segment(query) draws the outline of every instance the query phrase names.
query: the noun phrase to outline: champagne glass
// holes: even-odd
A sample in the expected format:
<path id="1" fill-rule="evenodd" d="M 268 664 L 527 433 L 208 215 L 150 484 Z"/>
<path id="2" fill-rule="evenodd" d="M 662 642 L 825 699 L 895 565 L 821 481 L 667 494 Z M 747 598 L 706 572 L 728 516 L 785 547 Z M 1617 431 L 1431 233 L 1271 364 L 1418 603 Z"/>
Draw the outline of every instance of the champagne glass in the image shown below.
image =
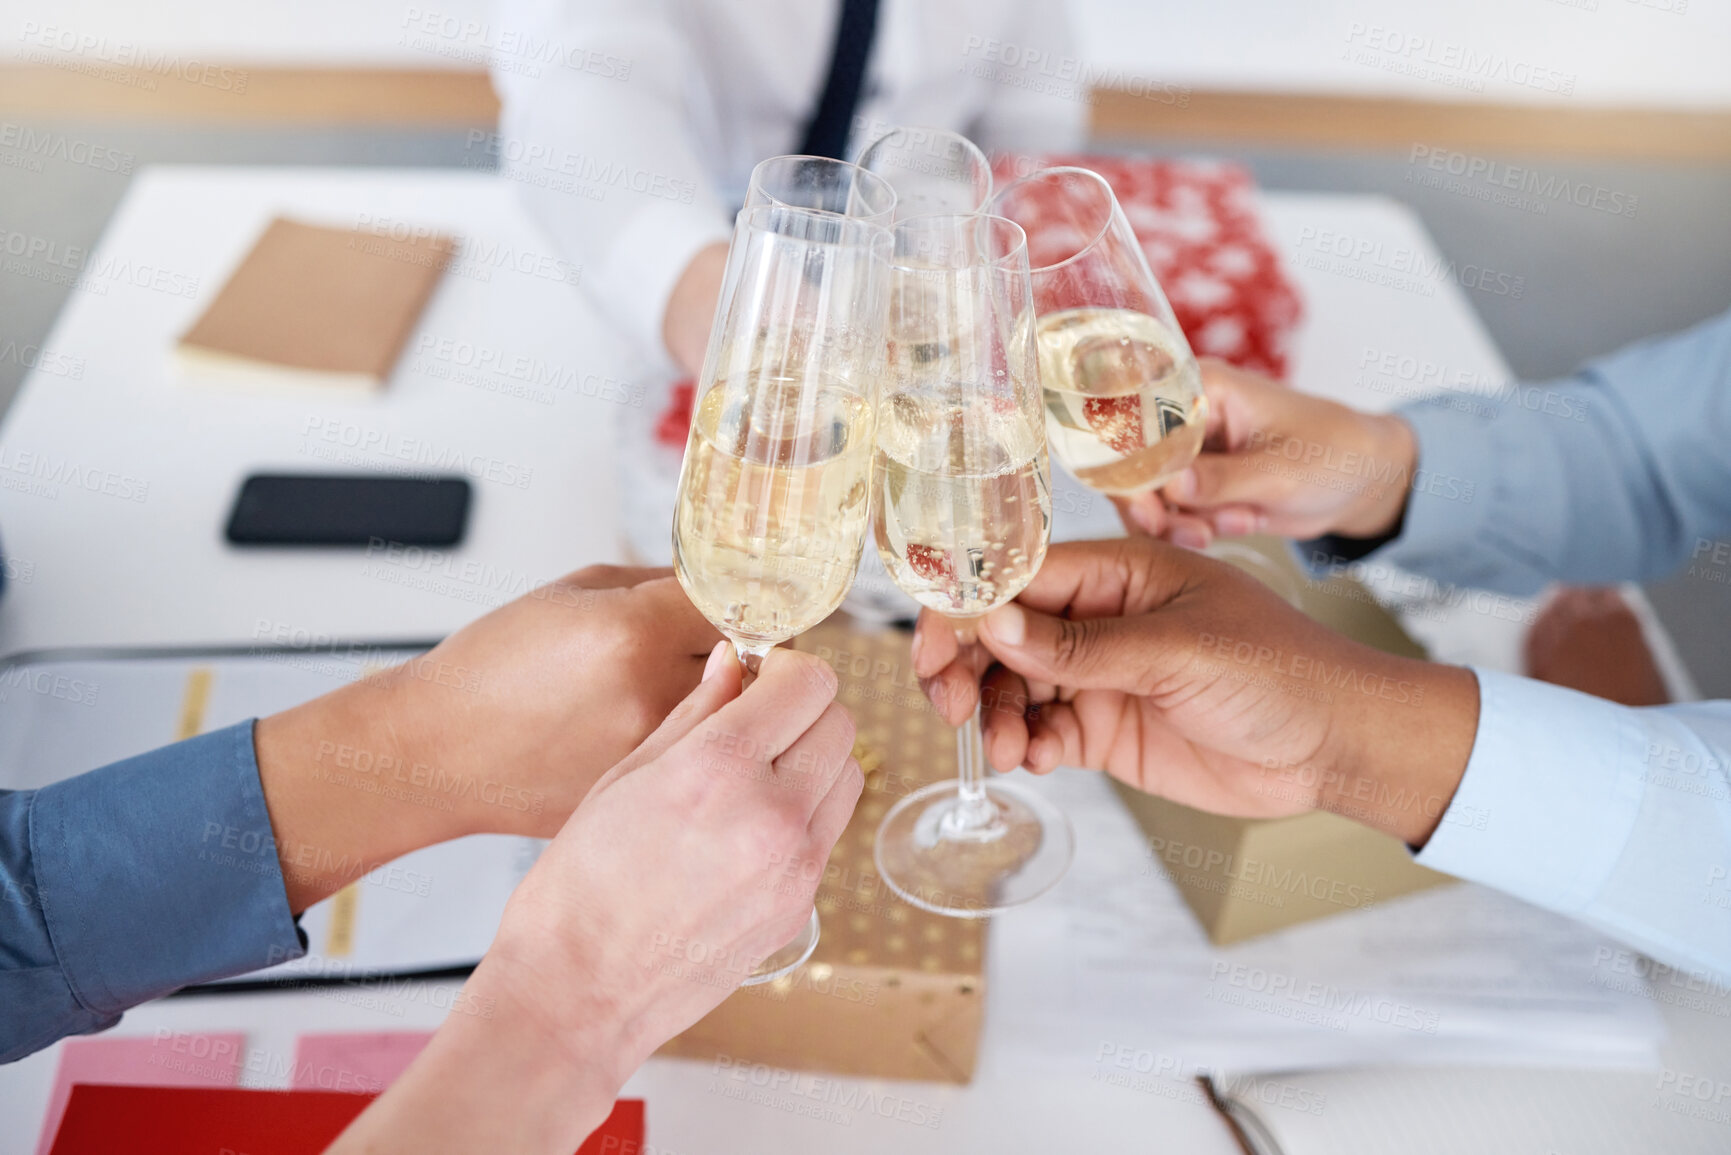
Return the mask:
<path id="1" fill-rule="evenodd" d="M 862 149 L 856 162 L 861 168 L 886 180 L 895 193 L 894 216 L 898 219 L 917 215 L 975 213 L 990 199 L 993 177 L 987 157 L 972 141 L 956 132 L 930 127 L 890 126 Z M 881 623 L 909 621 L 918 613 L 917 605 L 897 587 L 874 551 L 865 551 L 844 608 L 857 619 Z"/>
<path id="2" fill-rule="evenodd" d="M 1042 169 L 1003 188 L 992 199 L 989 209 L 1019 223 L 1030 237 L 1031 267 L 1049 440 L 1055 457 L 1083 484 L 1110 495 L 1128 496 L 1161 486 L 1191 463 L 1203 443 L 1206 412 L 1197 362 L 1108 183 L 1098 174 L 1080 167 Z"/>
<path id="3" fill-rule="evenodd" d="M 941 213 L 970 213 L 978 211 L 991 194 L 992 176 L 987 158 L 975 144 L 958 133 L 935 128 L 891 126 L 877 135 L 859 153 L 856 162 L 861 169 L 886 181 L 895 193 L 895 218 Z M 909 622 L 917 615 L 918 606 L 897 587 L 874 551 L 864 551 L 853 586 L 843 606 L 856 619 L 875 623 Z"/>
<path id="4" fill-rule="evenodd" d="M 954 132 L 933 127 L 892 127 L 863 148 L 856 162 L 862 169 L 885 178 L 896 193 L 896 218 L 920 215 L 974 213 L 980 211 L 992 195 L 992 171 L 986 156 L 971 140 Z"/>
<path id="5" fill-rule="evenodd" d="M 672 529 L 675 572 L 691 601 L 732 643 L 741 662 L 752 672 L 773 645 L 815 626 L 837 608 L 851 584 L 868 526 L 874 395 L 884 362 L 884 257 L 890 237 L 882 227 L 834 213 L 767 203 L 739 214 L 695 404 Z M 802 965 L 817 943 L 815 909 L 804 933 L 764 961 L 745 984 L 767 981 Z"/>
<path id="6" fill-rule="evenodd" d="M 882 176 L 845 161 L 824 157 L 790 155 L 767 158 L 754 167 L 747 189 L 744 211 L 771 204 L 829 212 L 888 226 L 894 215 L 897 195 L 891 183 Z"/>
<path id="7" fill-rule="evenodd" d="M 879 403 L 873 522 L 877 552 L 899 588 L 950 620 L 964 645 L 975 644 L 978 618 L 1024 590 L 1043 560 L 1050 532 L 1051 501 L 1024 233 L 1008 219 L 977 215 L 911 217 L 895 224 L 890 262 L 889 362 Z M 880 875 L 893 891 L 917 907 L 957 917 L 979 917 L 1032 900 L 1055 884 L 1070 864 L 1074 840 L 1067 818 L 1037 793 L 986 777 L 978 709 L 958 732 L 959 781 L 934 784 L 908 795 L 888 812 L 878 832 L 873 855 Z"/>

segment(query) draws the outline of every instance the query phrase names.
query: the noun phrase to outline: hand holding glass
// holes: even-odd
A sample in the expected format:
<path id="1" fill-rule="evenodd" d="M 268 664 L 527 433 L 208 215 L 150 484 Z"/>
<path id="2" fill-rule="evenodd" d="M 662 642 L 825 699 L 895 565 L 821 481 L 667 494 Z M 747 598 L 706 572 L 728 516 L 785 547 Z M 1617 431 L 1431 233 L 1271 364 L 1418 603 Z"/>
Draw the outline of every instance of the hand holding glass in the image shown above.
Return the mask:
<path id="1" fill-rule="evenodd" d="M 822 211 L 767 204 L 740 213 L 695 405 L 681 476 L 673 533 L 674 571 L 693 604 L 731 640 L 742 662 L 752 670 L 771 647 L 816 625 L 836 609 L 851 584 L 867 528 L 874 426 L 872 400 L 884 363 L 883 302 L 885 230 L 866 222 Z M 766 981 L 803 963 L 817 943 L 815 911 L 806 934 L 770 958 L 746 983 Z"/>

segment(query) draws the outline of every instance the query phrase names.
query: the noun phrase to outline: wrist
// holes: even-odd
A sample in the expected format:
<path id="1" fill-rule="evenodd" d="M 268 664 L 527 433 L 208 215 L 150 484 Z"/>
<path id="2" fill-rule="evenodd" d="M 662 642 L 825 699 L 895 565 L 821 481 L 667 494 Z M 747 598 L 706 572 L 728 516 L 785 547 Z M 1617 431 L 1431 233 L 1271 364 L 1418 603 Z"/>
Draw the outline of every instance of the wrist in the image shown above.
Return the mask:
<path id="1" fill-rule="evenodd" d="M 396 678 L 388 674 L 358 682 L 289 710 L 259 720 L 254 730 L 254 751 L 291 909 L 297 912 L 342 888 L 381 864 L 416 849 L 465 834 L 456 811 L 416 802 L 419 794 L 403 787 L 413 759 L 402 738 L 412 727 L 404 715 Z"/>
<path id="2" fill-rule="evenodd" d="M 1416 849 L 1428 840 L 1454 796 L 1472 751 L 1478 721 L 1478 685 L 1471 670 L 1364 650 L 1363 672 L 1352 677 L 1352 693 L 1341 693 L 1335 734 L 1345 736 L 1321 774 L 1318 807 L 1392 835 Z"/>
<path id="3" fill-rule="evenodd" d="M 572 987 L 568 962 L 555 969 L 532 972 L 533 977 L 547 981 L 524 982 L 508 954 L 486 960 L 473 979 L 478 1006 L 492 1014 L 483 1026 L 470 1025 L 483 1047 L 506 1065 L 511 1087 L 530 1077 L 535 1082 L 524 1085 L 521 1107 L 525 1118 L 543 1117 L 558 1134 L 559 1147 L 568 1152 L 606 1119 L 623 1084 L 649 1055 L 633 1043 L 626 1017 L 617 1008 Z"/>
<path id="4" fill-rule="evenodd" d="M 1417 456 L 1417 443 L 1411 427 L 1398 415 L 1362 415 L 1370 447 L 1366 454 L 1368 466 L 1365 476 L 1373 479 L 1345 511 L 1331 531 L 1342 536 L 1356 538 L 1375 538 L 1390 535 L 1404 516 Z"/>
<path id="5" fill-rule="evenodd" d="M 415 1151 L 425 1153 L 497 1150 L 567 1155 L 605 1121 L 631 1068 L 622 1066 L 613 1021 L 602 1017 L 572 1026 L 553 1015 L 512 978 L 496 944 L 476 970 L 434 1037 L 407 1072 L 346 1131 L 331 1152 Z"/>

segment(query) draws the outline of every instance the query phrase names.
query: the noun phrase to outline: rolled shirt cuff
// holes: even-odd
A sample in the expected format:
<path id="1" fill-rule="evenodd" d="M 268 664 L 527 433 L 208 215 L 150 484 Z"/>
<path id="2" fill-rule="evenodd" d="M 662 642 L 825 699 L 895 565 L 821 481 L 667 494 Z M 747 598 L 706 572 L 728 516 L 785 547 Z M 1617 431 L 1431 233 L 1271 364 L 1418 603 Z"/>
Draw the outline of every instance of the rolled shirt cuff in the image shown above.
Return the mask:
<path id="1" fill-rule="evenodd" d="M 75 997 L 92 1011 L 109 1015 L 184 986 L 262 968 L 304 954 L 304 945 L 288 904 L 254 750 L 251 720 L 44 787 L 35 797 L 30 836 L 40 905 L 58 960 Z"/>
<path id="2" fill-rule="evenodd" d="M 1488 885 L 1562 914 L 1581 911 L 1601 893 L 1619 863 L 1640 814 L 1644 787 L 1641 773 L 1644 732 L 1632 710 L 1575 691 L 1476 667 L 1480 698 L 1477 735 L 1465 773 L 1438 826 L 1415 860 L 1423 866 Z"/>

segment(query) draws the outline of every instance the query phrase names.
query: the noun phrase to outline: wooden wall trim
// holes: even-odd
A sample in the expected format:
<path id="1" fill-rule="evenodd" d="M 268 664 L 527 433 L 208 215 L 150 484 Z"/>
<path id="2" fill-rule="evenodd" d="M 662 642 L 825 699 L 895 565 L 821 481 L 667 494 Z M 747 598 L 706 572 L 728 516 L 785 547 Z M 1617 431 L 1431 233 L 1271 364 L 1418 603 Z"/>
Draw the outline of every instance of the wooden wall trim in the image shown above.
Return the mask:
<path id="1" fill-rule="evenodd" d="M 1104 88 L 1096 91 L 1091 127 L 1099 137 L 1115 140 L 1192 140 L 1287 146 L 1409 150 L 1416 145 L 1502 153 L 1555 155 L 1594 158 L 1731 161 L 1731 111 L 1537 106 L 1322 95 L 1215 91 L 1161 91 L 1157 99 Z"/>
<path id="2" fill-rule="evenodd" d="M 500 105 L 485 72 L 465 69 L 295 68 L 204 65 L 184 66 L 179 70 L 125 68 L 69 56 L 63 61 L 0 67 L 0 115 L 71 120 L 138 120 L 191 123 L 304 124 L 435 126 L 494 126 Z"/>
<path id="3" fill-rule="evenodd" d="M 1410 149 L 1416 145 L 1505 153 L 1631 159 L 1731 162 L 1731 111 L 1536 106 L 1260 92 L 1163 89 L 1146 96 L 1112 89 L 1096 90 L 1091 123 L 1096 136 L 1116 141 L 1228 142 L 1305 148 Z M 65 120 L 139 120 L 192 123 L 399 125 L 413 127 L 495 126 L 500 106 L 486 73 L 471 69 L 307 68 L 198 65 L 145 70 L 71 56 L 0 67 L 0 116 Z"/>

